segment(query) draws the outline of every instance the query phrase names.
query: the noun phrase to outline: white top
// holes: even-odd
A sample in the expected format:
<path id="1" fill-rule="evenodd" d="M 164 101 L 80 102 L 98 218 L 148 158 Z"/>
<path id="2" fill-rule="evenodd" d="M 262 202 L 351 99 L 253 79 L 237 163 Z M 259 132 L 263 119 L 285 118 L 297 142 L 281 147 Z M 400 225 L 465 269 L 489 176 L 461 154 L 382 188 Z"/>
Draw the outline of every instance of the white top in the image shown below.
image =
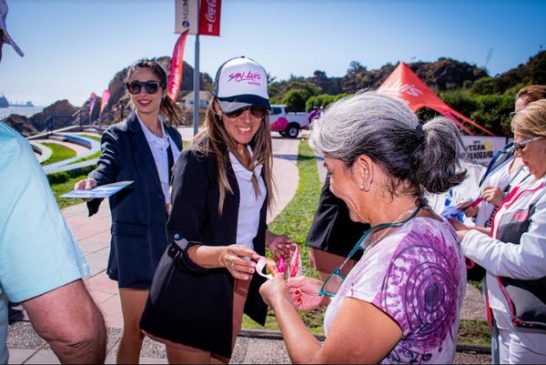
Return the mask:
<path id="1" fill-rule="evenodd" d="M 546 256 L 546 210 L 546 195 L 543 195 L 536 204 L 536 210 L 532 217 L 528 217 L 530 223 L 527 232 L 521 236 L 519 244 L 501 241 L 493 237 L 497 235 L 496 228 L 491 237 L 475 230 L 470 230 L 465 236 L 461 243 L 465 255 L 487 270 L 486 278 L 487 294 L 492 311 L 498 328 L 502 329 L 513 330 L 509 306 L 498 283 L 497 276 L 507 277 L 524 280 L 534 280 L 546 276 L 546 266 L 543 261 Z M 533 176 L 519 185 L 517 193 L 505 201 L 496 213 L 494 221 L 494 228 L 498 227 L 498 223 L 502 215 L 519 211 L 526 212 L 532 202 L 536 200 L 542 189 L 541 184 L 546 183 L 544 178 L 537 181 Z M 533 340 L 527 337 L 524 331 L 518 331 L 518 337 L 532 350 L 538 353 L 544 354 L 544 344 L 534 344 Z"/>
<path id="2" fill-rule="evenodd" d="M 517 185 L 529 174 L 528 169 L 523 164 L 511 173 L 509 171 L 510 167 L 514 160 L 513 157 L 502 164 L 491 173 L 487 177 L 482 185 L 482 189 L 487 186 L 495 186 L 502 190 L 503 190 L 510 184 L 512 188 Z M 486 201 L 482 201 L 478 206 L 478 212 L 475 219 L 475 225 L 478 226 L 484 227 L 486 223 L 490 218 L 495 208 L 495 205 Z"/>
<path id="3" fill-rule="evenodd" d="M 235 155 L 230 152 L 229 155 L 233 170 L 236 176 L 240 194 L 240 199 L 238 213 L 237 226 L 236 243 L 241 244 L 253 249 L 253 240 L 256 236 L 258 230 L 260 218 L 260 212 L 266 197 L 266 187 L 261 175 L 263 164 L 257 165 L 252 172 L 242 165 Z M 258 196 L 256 193 L 252 184 L 252 177 L 254 174 L 257 178 L 259 189 Z M 250 147 L 248 148 L 252 156 L 252 151 Z"/>
<path id="4" fill-rule="evenodd" d="M 160 124 L 163 137 L 161 138 L 152 133 L 142 121 L 136 112 L 137 117 L 153 156 L 164 196 L 165 203 L 170 203 L 170 198 L 168 160 L 167 150 L 169 145 L 170 144 L 173 155 L 173 167 L 180 154 L 180 150 L 179 148 L 165 130 L 163 121 L 160 117 Z"/>

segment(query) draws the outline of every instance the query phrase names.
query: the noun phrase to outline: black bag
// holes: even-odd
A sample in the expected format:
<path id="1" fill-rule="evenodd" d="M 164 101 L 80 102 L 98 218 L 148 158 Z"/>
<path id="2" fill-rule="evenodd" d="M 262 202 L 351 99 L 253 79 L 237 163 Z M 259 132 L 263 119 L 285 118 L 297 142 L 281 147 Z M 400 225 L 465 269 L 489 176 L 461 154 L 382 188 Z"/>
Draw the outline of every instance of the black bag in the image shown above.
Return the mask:
<path id="1" fill-rule="evenodd" d="M 465 257 L 466 268 L 467 272 L 467 280 L 480 281 L 485 277 L 486 271 L 483 267 L 477 264 L 472 260 L 468 258 Z"/>

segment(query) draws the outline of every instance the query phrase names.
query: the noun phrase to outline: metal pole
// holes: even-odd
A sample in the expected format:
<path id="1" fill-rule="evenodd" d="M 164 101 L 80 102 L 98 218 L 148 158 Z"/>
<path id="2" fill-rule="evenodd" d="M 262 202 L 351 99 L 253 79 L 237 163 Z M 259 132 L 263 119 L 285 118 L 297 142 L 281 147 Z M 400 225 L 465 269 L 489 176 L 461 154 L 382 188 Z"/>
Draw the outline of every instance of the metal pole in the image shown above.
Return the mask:
<path id="1" fill-rule="evenodd" d="M 194 77 L 194 94 L 193 117 L 193 131 L 194 137 L 198 133 L 199 123 L 199 104 L 200 100 L 199 99 L 200 81 L 199 60 L 199 34 L 196 34 L 195 43 L 195 54 Z"/>
<path id="2" fill-rule="evenodd" d="M 194 82 L 194 94 L 193 117 L 193 132 L 194 136 L 198 133 L 199 123 L 199 101 L 200 82 L 199 59 L 199 51 L 200 47 L 199 42 L 199 17 L 198 15 L 197 25 L 197 33 L 195 39 L 195 47 Z M 198 8 L 198 14 L 199 14 L 200 5 L 200 1 L 197 0 Z"/>

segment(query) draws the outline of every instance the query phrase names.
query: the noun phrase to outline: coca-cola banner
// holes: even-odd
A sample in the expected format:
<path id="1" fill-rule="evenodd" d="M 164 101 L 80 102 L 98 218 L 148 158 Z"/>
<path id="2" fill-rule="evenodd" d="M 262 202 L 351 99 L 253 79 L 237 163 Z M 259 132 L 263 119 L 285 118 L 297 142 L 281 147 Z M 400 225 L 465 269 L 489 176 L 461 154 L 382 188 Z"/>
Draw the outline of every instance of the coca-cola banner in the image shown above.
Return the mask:
<path id="1" fill-rule="evenodd" d="M 189 34 L 198 34 L 198 18 L 199 0 L 175 0 L 175 33 L 183 33 L 184 31 L 189 30 Z"/>
<path id="2" fill-rule="evenodd" d="M 199 34 L 202 35 L 219 36 L 220 34 L 221 3 L 221 0 L 201 0 L 201 3 L 199 19 Z"/>

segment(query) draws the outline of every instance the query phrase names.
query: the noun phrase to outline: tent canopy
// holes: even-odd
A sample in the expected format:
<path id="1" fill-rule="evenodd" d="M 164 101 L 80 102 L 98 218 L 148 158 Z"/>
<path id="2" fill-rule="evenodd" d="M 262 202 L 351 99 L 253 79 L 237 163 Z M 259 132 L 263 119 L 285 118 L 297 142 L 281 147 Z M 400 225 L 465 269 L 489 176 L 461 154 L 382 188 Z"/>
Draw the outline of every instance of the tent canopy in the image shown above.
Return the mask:
<path id="1" fill-rule="evenodd" d="M 453 121 L 457 126 L 470 135 L 475 134 L 456 118 L 459 118 L 475 127 L 488 135 L 495 136 L 492 132 L 465 116 L 453 109 L 441 100 L 405 63 L 401 62 L 396 68 L 382 84 L 377 91 L 382 94 L 392 97 L 404 100 L 414 112 L 424 107 L 431 109 L 445 116 Z"/>

